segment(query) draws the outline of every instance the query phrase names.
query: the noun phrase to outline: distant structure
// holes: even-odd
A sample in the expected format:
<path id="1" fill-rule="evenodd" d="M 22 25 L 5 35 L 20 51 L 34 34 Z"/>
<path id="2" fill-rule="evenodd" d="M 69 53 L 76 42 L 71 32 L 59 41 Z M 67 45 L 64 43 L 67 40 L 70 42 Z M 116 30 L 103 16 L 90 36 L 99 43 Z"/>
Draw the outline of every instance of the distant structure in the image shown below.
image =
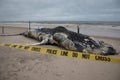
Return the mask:
<path id="1" fill-rule="evenodd" d="M 4 34 L 4 27 L 2 27 L 2 34 Z"/>
<path id="2" fill-rule="evenodd" d="M 78 24 L 77 27 L 77 33 L 80 33 L 79 26 Z"/>
<path id="3" fill-rule="evenodd" d="M 29 31 L 31 29 L 30 22 L 29 20 Z"/>

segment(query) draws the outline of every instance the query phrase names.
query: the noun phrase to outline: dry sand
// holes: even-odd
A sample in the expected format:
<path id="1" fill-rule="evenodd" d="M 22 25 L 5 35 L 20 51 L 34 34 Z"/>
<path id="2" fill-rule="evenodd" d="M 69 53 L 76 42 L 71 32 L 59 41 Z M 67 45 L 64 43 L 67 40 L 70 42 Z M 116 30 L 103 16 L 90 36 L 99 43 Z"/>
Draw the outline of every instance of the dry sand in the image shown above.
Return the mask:
<path id="1" fill-rule="evenodd" d="M 73 59 L 61 57 L 54 56 L 41 54 L 35 52 L 31 52 L 14 49 L 5 47 L 0 47 L 0 80 L 120 80 L 120 64 L 115 64 L 99 62 L 88 61 Z M 24 36 L 10 36 L 4 37 L 6 36 L 0 36 L 0 43 L 17 43 L 22 44 L 33 43 L 37 42 L 37 41 L 23 37 Z M 118 52 L 120 52 L 120 39 L 96 37 L 97 38 L 95 39 L 102 40 L 105 42 L 109 43 L 115 47 Z M 5 34 L 11 34 L 23 32 L 28 29 L 24 28 L 6 28 L 5 30 Z M 58 48 L 60 47 L 52 46 L 46 46 L 46 45 L 43 47 L 49 47 Z M 120 57 L 120 55 L 115 55 L 115 57 Z M 1 27 L 0 30 L 1 31 Z M 0 33 L 1 35 L 1 32 Z"/>

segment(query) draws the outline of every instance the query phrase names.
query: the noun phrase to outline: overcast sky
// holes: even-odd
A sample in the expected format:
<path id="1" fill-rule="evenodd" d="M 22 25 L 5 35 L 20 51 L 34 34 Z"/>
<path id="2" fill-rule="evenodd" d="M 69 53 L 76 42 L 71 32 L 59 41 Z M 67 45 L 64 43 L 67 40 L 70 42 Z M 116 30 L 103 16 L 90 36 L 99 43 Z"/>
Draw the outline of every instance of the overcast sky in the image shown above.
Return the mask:
<path id="1" fill-rule="evenodd" d="M 0 21 L 20 21 L 24 20 L 24 21 L 28 20 L 39 21 L 64 21 L 62 20 L 67 21 L 120 21 L 120 0 L 0 0 Z"/>

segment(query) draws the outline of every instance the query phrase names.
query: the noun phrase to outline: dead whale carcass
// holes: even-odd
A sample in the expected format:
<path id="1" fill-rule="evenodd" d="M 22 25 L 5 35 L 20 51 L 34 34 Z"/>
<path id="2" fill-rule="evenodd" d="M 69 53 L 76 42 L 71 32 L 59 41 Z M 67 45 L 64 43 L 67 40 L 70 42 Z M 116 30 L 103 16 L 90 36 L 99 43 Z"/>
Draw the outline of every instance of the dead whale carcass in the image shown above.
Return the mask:
<path id="1" fill-rule="evenodd" d="M 44 28 L 31 30 L 24 33 L 24 35 L 38 40 L 41 42 L 33 44 L 34 45 L 49 44 L 55 44 L 69 50 L 79 51 L 83 52 L 92 53 L 103 55 L 112 55 L 116 54 L 116 50 L 110 45 L 103 42 L 104 41 L 99 41 L 92 38 L 86 35 L 79 33 L 74 32 L 66 29 L 65 27 L 60 26 L 53 28 Z"/>

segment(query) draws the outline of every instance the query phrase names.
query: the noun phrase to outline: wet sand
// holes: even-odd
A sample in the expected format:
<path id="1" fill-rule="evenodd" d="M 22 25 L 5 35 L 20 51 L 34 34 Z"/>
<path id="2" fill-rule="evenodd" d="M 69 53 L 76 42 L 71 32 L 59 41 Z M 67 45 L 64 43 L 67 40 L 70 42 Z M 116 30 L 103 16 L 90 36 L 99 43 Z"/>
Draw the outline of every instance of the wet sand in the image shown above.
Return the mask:
<path id="1" fill-rule="evenodd" d="M 94 80 L 120 80 L 120 64 L 113 64 L 109 63 L 97 62 L 81 60 L 67 58 L 55 56 L 40 54 L 35 52 L 31 52 L 19 50 L 11 48 L 5 47 L 0 47 L 0 80 Z M 26 38 L 22 36 L 0 36 L 0 43 L 12 43 L 25 44 L 34 43 L 38 41 L 32 39 Z M 116 52 L 120 52 L 120 39 L 111 38 L 101 37 L 95 37 L 96 39 L 101 40 L 112 45 L 118 51 Z M 25 32 L 23 31 L 28 30 L 25 28 L 6 28 L 5 34 L 11 34 Z M 44 45 L 42 46 L 47 47 L 58 48 L 60 47 Z M 120 57 L 120 54 L 116 55 L 113 57 Z M 0 30 L 1 31 L 1 27 Z M 1 35 L 1 32 L 0 33 Z"/>

